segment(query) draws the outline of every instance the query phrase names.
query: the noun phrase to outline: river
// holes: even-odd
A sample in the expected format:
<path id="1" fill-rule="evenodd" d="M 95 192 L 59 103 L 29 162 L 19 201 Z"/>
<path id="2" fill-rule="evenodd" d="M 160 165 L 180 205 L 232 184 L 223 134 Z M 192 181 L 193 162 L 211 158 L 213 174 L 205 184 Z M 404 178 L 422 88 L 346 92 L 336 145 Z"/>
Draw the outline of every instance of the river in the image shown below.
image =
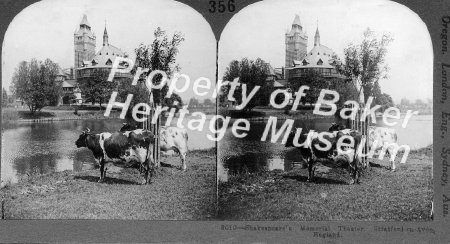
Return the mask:
<path id="1" fill-rule="evenodd" d="M 83 130 L 88 127 L 94 133 L 119 131 L 124 121 L 120 119 L 104 119 L 102 120 L 76 120 L 36 123 L 20 123 L 2 129 L 1 162 L 1 181 L 13 183 L 17 182 L 21 175 L 28 174 L 41 174 L 68 170 L 79 171 L 93 168 L 94 159 L 90 150 L 86 148 L 76 148 L 75 142 Z M 211 141 L 206 138 L 206 130 L 201 132 L 188 130 L 189 139 L 188 144 L 189 150 L 204 149 L 215 147 L 215 142 Z M 186 126 L 189 118 L 185 118 L 182 124 Z M 175 118 L 170 125 L 174 125 L 177 121 Z M 211 116 L 209 116 L 205 125 L 206 127 Z"/>
<path id="2" fill-rule="evenodd" d="M 261 141 L 267 122 L 251 122 L 250 126 L 250 130 L 247 136 L 243 138 L 236 138 L 232 133 L 230 125 L 227 130 L 223 140 L 218 143 L 218 179 L 225 182 L 230 174 L 253 172 L 260 170 L 288 170 L 292 168 L 293 162 L 299 161 L 299 156 L 297 151 L 292 148 L 286 148 L 281 142 L 282 137 L 278 138 L 276 143 L 270 142 L 270 132 L 266 141 Z M 403 120 L 403 115 L 400 123 L 390 128 L 395 128 L 397 131 L 399 145 L 409 145 L 412 150 L 428 146 L 433 143 L 433 122 L 432 115 L 413 115 L 405 129 L 401 127 Z M 321 131 L 327 131 L 334 119 L 334 118 L 327 119 L 323 119 L 300 120 L 295 120 L 294 127 L 302 128 L 304 133 L 310 130 Z M 380 117 L 378 116 L 376 126 L 386 127 Z M 279 129 L 284 122 L 283 120 L 277 122 L 277 129 Z"/>

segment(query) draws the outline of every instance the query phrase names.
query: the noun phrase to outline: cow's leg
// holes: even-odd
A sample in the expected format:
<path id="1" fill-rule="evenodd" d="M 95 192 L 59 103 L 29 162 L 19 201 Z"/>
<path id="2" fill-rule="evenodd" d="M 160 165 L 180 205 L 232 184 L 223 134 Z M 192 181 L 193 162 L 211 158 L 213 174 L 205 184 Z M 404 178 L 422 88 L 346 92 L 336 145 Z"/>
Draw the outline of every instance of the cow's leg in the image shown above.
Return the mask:
<path id="1" fill-rule="evenodd" d="M 103 159 L 101 160 L 100 161 L 100 179 L 97 181 L 100 183 L 104 181 L 105 173 L 105 163 Z"/>
<path id="2" fill-rule="evenodd" d="M 182 165 L 182 170 L 185 171 L 187 167 L 186 164 L 186 152 L 180 152 L 180 156 Z"/>
<path id="3" fill-rule="evenodd" d="M 351 176 L 352 180 L 351 178 L 350 184 L 355 184 L 355 183 L 359 184 L 359 176 L 358 164 L 360 163 L 358 158 L 356 156 L 353 160 L 353 163 L 349 163 L 349 169 Z"/>
<path id="4" fill-rule="evenodd" d="M 311 158 L 309 158 L 308 161 L 308 177 L 307 182 L 312 182 L 314 175 L 313 163 L 313 159 Z"/>
<path id="5" fill-rule="evenodd" d="M 151 179 L 154 174 L 155 166 L 155 162 L 154 164 L 153 157 L 152 146 L 150 146 L 147 150 L 147 155 L 146 159 L 144 163 L 145 171 L 145 176 L 144 183 L 147 184 L 151 184 Z"/>

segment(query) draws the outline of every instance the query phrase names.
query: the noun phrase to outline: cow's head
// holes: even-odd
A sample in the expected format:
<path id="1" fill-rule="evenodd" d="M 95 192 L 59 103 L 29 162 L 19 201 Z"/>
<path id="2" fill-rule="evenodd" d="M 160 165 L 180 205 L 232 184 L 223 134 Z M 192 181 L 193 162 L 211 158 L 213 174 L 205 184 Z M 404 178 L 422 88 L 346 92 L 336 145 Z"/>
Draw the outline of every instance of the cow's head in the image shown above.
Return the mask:
<path id="1" fill-rule="evenodd" d="M 345 129 L 345 127 L 344 126 L 340 124 L 332 123 L 332 124 L 328 131 L 330 132 L 339 131 Z"/>
<path id="2" fill-rule="evenodd" d="M 88 128 L 86 128 L 79 137 L 77 141 L 75 143 L 77 147 L 78 148 L 83 147 L 87 147 L 87 138 L 90 134 L 90 129 Z"/>
<path id="3" fill-rule="evenodd" d="M 123 123 L 123 125 L 120 130 L 120 132 L 130 131 L 138 129 L 137 125 L 133 125 L 129 123 Z"/>

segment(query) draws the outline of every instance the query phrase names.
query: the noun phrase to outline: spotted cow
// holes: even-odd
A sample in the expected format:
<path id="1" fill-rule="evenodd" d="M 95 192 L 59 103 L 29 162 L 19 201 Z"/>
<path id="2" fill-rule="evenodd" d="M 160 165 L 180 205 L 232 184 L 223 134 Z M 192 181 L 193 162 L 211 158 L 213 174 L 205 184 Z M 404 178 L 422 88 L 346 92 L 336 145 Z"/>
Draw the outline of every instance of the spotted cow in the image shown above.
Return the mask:
<path id="1" fill-rule="evenodd" d="M 337 134 L 323 132 L 322 138 L 320 138 L 319 133 L 311 131 L 307 134 L 301 134 L 296 137 L 296 131 L 292 131 L 289 135 L 285 146 L 288 147 L 294 146 L 294 140 L 296 139 L 297 143 L 301 145 L 296 148 L 299 149 L 302 156 L 306 161 L 308 166 L 308 182 L 313 181 L 315 167 L 314 164 L 318 162 L 329 167 L 347 168 L 352 178 L 350 184 L 359 183 L 359 168 L 360 158 L 355 153 L 356 146 L 353 148 L 341 148 L 341 150 L 337 150 L 338 142 L 341 137 L 348 136 L 341 141 L 349 143 L 352 137 L 353 145 L 359 145 L 361 138 L 360 133 L 355 132 L 350 135 L 345 135 L 342 133 L 335 133 Z M 331 144 L 329 148 L 324 150 L 327 146 L 325 140 Z"/>
<path id="2" fill-rule="evenodd" d="M 140 129 L 124 132 L 116 132 L 112 133 L 106 132 L 96 134 L 92 134 L 88 127 L 79 137 L 75 144 L 79 148 L 86 147 L 92 151 L 96 160 L 100 166 L 100 178 L 98 182 L 103 182 L 105 178 L 107 169 L 110 164 L 121 168 L 140 167 L 144 168 L 144 184 L 150 183 L 152 172 L 154 167 L 152 157 L 152 148 L 151 146 L 154 142 L 154 135 L 149 131 Z"/>

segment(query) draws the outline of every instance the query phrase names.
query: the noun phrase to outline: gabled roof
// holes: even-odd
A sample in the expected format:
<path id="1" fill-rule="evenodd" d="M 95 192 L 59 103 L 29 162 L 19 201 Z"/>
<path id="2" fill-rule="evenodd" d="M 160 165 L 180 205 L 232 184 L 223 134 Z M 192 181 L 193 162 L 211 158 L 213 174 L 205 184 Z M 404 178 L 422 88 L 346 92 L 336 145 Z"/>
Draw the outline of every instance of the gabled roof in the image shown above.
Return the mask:
<path id="1" fill-rule="evenodd" d="M 298 14 L 296 14 L 292 25 L 297 25 L 301 26 L 301 23 L 300 18 Z"/>
<path id="2" fill-rule="evenodd" d="M 275 88 L 279 88 L 286 87 L 287 85 L 287 81 L 285 80 L 277 80 L 275 81 L 274 82 L 274 86 Z"/>
<path id="3" fill-rule="evenodd" d="M 77 83 L 76 80 L 65 80 L 64 82 L 63 80 L 62 87 L 65 88 L 70 88 L 75 87 Z"/>

